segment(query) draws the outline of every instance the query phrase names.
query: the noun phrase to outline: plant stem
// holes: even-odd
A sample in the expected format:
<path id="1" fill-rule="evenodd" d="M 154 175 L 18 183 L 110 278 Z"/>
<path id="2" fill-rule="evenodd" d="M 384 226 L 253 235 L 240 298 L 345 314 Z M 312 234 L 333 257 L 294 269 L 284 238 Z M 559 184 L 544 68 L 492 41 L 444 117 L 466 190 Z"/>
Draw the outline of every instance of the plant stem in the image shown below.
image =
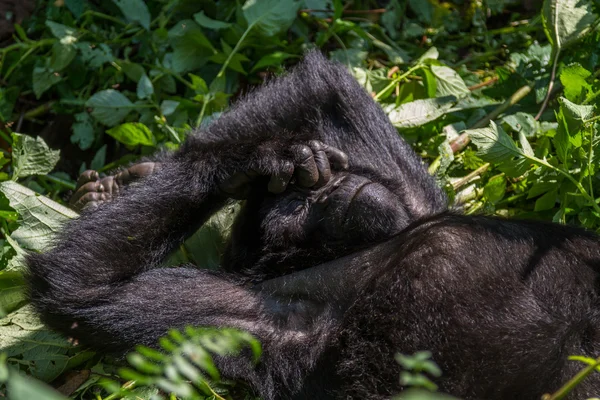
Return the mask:
<path id="1" fill-rule="evenodd" d="M 506 101 L 473 125 L 468 129 L 478 129 L 487 126 L 491 120 L 495 119 L 502 113 L 511 107 L 516 104 L 531 92 L 532 88 L 532 84 L 527 84 L 519 89 L 508 99 Z M 470 141 L 470 139 L 467 132 L 464 132 L 451 142 L 450 145 L 455 154 L 465 148 Z"/>
<path id="2" fill-rule="evenodd" d="M 594 364 L 589 365 L 578 373 L 563 386 L 559 390 L 552 394 L 547 394 L 542 396 L 542 400 L 560 400 L 566 397 L 570 392 L 599 366 L 600 366 L 600 358 L 598 358 Z"/>
<path id="3" fill-rule="evenodd" d="M 413 72 L 423 67 L 422 66 L 421 64 L 417 64 L 395 79 L 383 89 L 378 93 L 375 95 L 374 100 L 378 101 L 385 93 L 407 77 Z"/>
<path id="4" fill-rule="evenodd" d="M 209 104 L 210 99 L 207 99 L 208 94 L 203 97 L 202 107 L 199 116 L 198 116 L 195 124 L 195 128 L 199 128 L 202 122 L 205 112 L 208 102 Z"/>
<path id="5" fill-rule="evenodd" d="M 259 20 L 258 20 L 250 24 L 245 31 L 238 41 L 233 49 L 228 56 L 217 75 L 216 78 L 221 78 L 224 74 L 228 65 L 230 62 L 233 56 L 238 52 L 240 47 L 242 43 L 245 39 L 246 37 L 255 25 Z"/>
<path id="6" fill-rule="evenodd" d="M 58 184 L 66 188 L 71 190 L 75 190 L 76 186 L 76 184 L 72 182 L 61 179 L 51 175 L 43 175 L 42 178 L 54 183 Z"/>

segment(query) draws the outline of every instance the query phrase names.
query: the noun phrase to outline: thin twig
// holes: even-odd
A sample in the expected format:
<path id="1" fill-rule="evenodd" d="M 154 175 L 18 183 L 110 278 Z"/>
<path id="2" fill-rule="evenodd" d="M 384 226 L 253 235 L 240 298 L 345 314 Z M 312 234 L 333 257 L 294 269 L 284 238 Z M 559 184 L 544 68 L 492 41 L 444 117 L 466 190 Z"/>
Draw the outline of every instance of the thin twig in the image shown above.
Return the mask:
<path id="1" fill-rule="evenodd" d="M 483 87 L 489 86 L 493 84 L 498 81 L 499 78 L 497 77 L 493 77 L 487 81 L 468 87 L 469 90 L 472 91 L 479 89 Z"/>
<path id="2" fill-rule="evenodd" d="M 554 85 L 554 81 L 556 76 L 556 72 L 558 64 L 558 58 L 560 54 L 560 50 L 557 50 L 555 57 L 553 61 L 553 65 L 550 79 L 546 96 L 538 113 L 534 118 L 537 122 L 545 110 L 546 107 L 552 94 L 552 90 Z"/>
<path id="3" fill-rule="evenodd" d="M 495 119 L 501 114 L 517 103 L 530 93 L 532 89 L 532 85 L 528 84 L 519 89 L 508 99 L 502 104 L 478 121 L 468 129 L 478 129 L 487 126 L 491 120 Z M 451 142 L 450 145 L 455 154 L 465 148 L 470 141 L 470 139 L 467 132 L 464 132 Z"/>

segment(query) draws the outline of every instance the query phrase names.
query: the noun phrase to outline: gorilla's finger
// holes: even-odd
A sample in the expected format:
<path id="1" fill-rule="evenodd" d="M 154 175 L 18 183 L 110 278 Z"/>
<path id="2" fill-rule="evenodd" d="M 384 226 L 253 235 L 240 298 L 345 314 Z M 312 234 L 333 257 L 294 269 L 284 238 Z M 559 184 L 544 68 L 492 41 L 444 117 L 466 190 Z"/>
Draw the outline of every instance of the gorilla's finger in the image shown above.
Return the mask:
<path id="1" fill-rule="evenodd" d="M 102 202 L 107 201 L 111 198 L 106 193 L 100 192 L 87 192 L 72 205 L 72 206 L 76 211 L 80 211 L 86 207 L 90 202 Z"/>
<path id="2" fill-rule="evenodd" d="M 318 180 L 315 186 L 320 187 L 326 184 L 331 178 L 331 169 L 329 161 L 327 156 L 324 150 L 324 145 L 318 141 L 314 140 L 309 142 L 309 145 L 314 155 L 313 155 L 318 172 Z"/>
<path id="3" fill-rule="evenodd" d="M 119 184 L 115 176 L 110 175 L 103 178 L 98 181 L 102 184 L 103 188 L 103 191 L 109 194 L 110 196 L 115 197 L 119 195 L 120 189 Z"/>
<path id="4" fill-rule="evenodd" d="M 235 199 L 244 199 L 246 198 L 250 188 L 250 184 L 257 174 L 253 171 L 245 171 L 236 173 L 219 185 L 219 189 L 225 194 Z"/>
<path id="5" fill-rule="evenodd" d="M 124 170 L 116 174 L 117 181 L 121 184 L 126 184 L 134 180 L 150 175 L 156 171 L 160 168 L 160 163 L 152 162 L 143 162 L 141 163 L 135 164 Z"/>
<path id="6" fill-rule="evenodd" d="M 99 175 L 97 171 L 93 170 L 85 170 L 79 177 L 76 185 L 76 189 L 78 189 L 85 184 L 89 182 L 98 180 L 99 179 Z"/>
<path id="7" fill-rule="evenodd" d="M 100 181 L 91 181 L 93 182 L 88 182 L 79 187 L 76 191 L 71 198 L 69 202 L 72 205 L 76 204 L 82 197 L 89 193 L 103 192 L 104 188 Z"/>
<path id="8" fill-rule="evenodd" d="M 348 158 L 347 154 L 336 148 L 327 145 L 323 145 L 323 150 L 326 154 L 331 164 L 335 167 L 339 169 L 345 170 L 349 168 Z"/>
<path id="9" fill-rule="evenodd" d="M 279 194 L 284 192 L 288 185 L 293 175 L 294 171 L 294 166 L 292 162 L 286 161 L 283 165 L 281 171 L 271 176 L 268 186 L 268 191 L 275 194 Z"/>
<path id="10" fill-rule="evenodd" d="M 291 148 L 294 162 L 295 172 L 297 177 L 297 181 L 300 186 L 307 187 L 311 187 L 315 185 L 319 178 L 319 172 L 314 157 L 313 153 L 310 147 L 303 145 L 296 145 Z"/>

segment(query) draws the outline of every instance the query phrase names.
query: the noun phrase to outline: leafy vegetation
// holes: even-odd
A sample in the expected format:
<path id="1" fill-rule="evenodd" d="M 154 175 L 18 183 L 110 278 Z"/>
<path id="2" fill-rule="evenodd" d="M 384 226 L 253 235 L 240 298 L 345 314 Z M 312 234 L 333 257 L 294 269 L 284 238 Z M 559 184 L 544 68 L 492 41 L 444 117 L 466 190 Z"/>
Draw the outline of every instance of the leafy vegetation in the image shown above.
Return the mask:
<path id="1" fill-rule="evenodd" d="M 83 398 L 155 398 L 161 393 L 190 398 L 227 398 L 235 395 L 226 385 L 213 386 L 219 377 L 208 355 L 258 345 L 242 333 L 188 330 L 185 334 L 175 332 L 163 344 L 164 354 L 143 348 L 129 357 L 134 369 L 118 372 L 110 360 L 78 348 L 67 340 L 45 329 L 27 304 L 22 277 L 24 253 L 44 250 L 62 224 L 77 215 L 65 205 L 79 173 L 90 167 L 105 173 L 163 148 L 175 149 L 192 130 L 210 122 L 239 95 L 296 62 L 307 48 L 318 48 L 345 65 L 383 107 L 392 122 L 423 158 L 455 203 L 468 214 L 478 212 L 575 224 L 600 232 L 600 141 L 597 104 L 600 93 L 600 59 L 599 4 L 598 0 L 495 1 L 391 0 L 383 6 L 376 1 L 306 0 L 222 0 L 118 0 L 95 2 L 86 0 L 24 1 L 25 8 L 32 6 L 31 16 L 21 21 L 22 15 L 1 9 L 4 18 L 16 20 L 11 35 L 0 36 L 0 225 L 2 231 L 0 269 L 0 378 L 14 399 L 64 398 L 24 374 L 49 382 L 67 396 Z M 235 206 L 220 213 L 175 255 L 170 262 L 192 261 L 205 266 L 217 267 L 218 249 L 235 213 Z M 405 385 L 432 390 L 438 371 L 425 352 L 399 358 Z M 548 399 L 562 399 L 575 384 L 598 369 L 598 361 L 573 356 L 582 363 L 582 372 Z M 410 391 L 401 398 L 432 398 L 421 391 Z M 106 376 L 114 382 L 97 385 Z"/>

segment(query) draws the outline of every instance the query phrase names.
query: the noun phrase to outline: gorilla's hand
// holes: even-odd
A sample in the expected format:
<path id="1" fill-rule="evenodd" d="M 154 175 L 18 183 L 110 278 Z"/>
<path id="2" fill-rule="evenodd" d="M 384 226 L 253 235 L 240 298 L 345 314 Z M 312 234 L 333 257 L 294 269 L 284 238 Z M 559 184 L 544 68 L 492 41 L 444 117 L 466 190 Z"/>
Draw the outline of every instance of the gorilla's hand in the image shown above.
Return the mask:
<path id="1" fill-rule="evenodd" d="M 99 204 L 110 201 L 119 195 L 126 185 L 136 180 L 150 175 L 160 167 L 160 163 L 154 162 L 142 162 L 131 166 L 112 175 L 101 177 L 97 171 L 92 170 L 88 170 L 82 173 L 78 180 L 75 192 L 69 202 L 73 209 L 80 211 L 85 208 L 90 207 L 97 207 Z"/>
<path id="2" fill-rule="evenodd" d="M 348 169 L 348 156 L 340 150 L 327 145 L 317 140 L 312 140 L 306 145 L 296 144 L 291 146 L 283 159 L 267 145 L 259 149 L 255 162 L 250 162 L 248 170 L 235 172 L 231 177 L 220 184 L 219 188 L 221 192 L 230 197 L 237 199 L 245 199 L 249 193 L 255 179 L 259 176 L 269 176 L 268 191 L 275 194 L 283 193 L 291 182 L 303 188 L 319 188 L 328 183 L 332 175 L 332 167 L 339 170 Z"/>

